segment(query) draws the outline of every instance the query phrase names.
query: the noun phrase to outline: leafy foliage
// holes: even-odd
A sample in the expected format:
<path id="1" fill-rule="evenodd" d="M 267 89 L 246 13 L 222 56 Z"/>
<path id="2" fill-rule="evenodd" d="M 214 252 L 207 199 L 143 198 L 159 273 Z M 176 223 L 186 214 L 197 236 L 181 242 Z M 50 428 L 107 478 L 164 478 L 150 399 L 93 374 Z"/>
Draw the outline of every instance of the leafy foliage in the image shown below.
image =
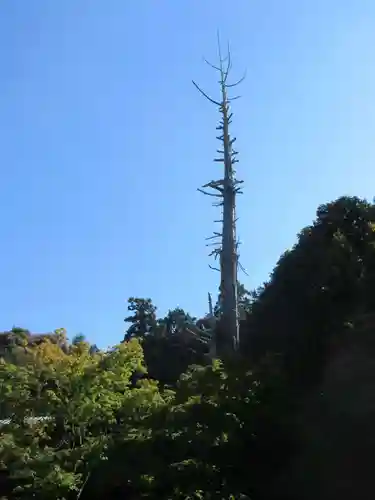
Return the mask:
<path id="1" fill-rule="evenodd" d="M 268 370 L 263 382 L 259 382 L 260 374 L 246 370 L 243 366 L 226 364 L 218 361 L 207 367 L 193 366 L 181 379 L 175 391 L 164 393 L 163 398 L 164 404 L 158 406 L 144 423 L 148 430 L 143 432 L 143 439 L 131 443 L 127 440 L 118 441 L 114 447 L 105 468 L 93 476 L 87 498 L 101 498 L 105 494 L 115 498 L 121 498 L 126 494 L 133 498 L 227 498 L 257 498 L 269 474 L 274 473 L 284 463 L 286 448 L 282 446 L 282 432 L 277 428 L 276 415 L 281 422 L 280 407 L 277 411 L 272 407 L 276 402 L 276 391 L 282 398 L 281 380 Z M 260 440 L 267 436 L 272 437 L 268 446 L 274 445 L 275 434 L 279 436 L 280 454 L 274 453 L 272 460 L 260 456 Z M 249 461 L 253 464 L 249 472 Z"/>
<path id="2" fill-rule="evenodd" d="M 207 356 L 208 348 L 186 330 L 186 323 L 194 324 L 196 319 L 179 307 L 169 310 L 166 316 L 162 318 L 157 318 L 156 313 L 157 309 L 150 299 L 130 298 L 128 309 L 135 313 L 124 320 L 131 324 L 125 335 L 124 341 L 134 337 L 140 339 L 144 352 L 146 363 L 151 377 L 159 381 L 163 385 L 175 385 L 181 374 L 185 372 L 191 364 L 205 364 L 208 360 Z"/>
<path id="3" fill-rule="evenodd" d="M 1 430 L 0 451 L 1 462 L 16 486 L 11 498 L 101 498 L 105 495 L 111 498 L 166 498 L 237 498 L 258 491 L 261 478 L 282 462 L 258 461 L 250 476 L 240 455 L 257 456 L 258 440 L 267 424 L 270 430 L 275 425 L 273 415 L 281 416 L 266 406 L 276 402 L 270 396 L 273 385 L 280 386 L 280 380 L 268 371 L 268 378 L 241 365 L 214 361 L 211 365 L 191 367 L 181 378 L 174 391 L 160 391 L 156 382 L 143 378 L 134 384 L 133 374 L 145 373 L 141 345 L 135 340 L 123 343 L 106 352 L 93 353 L 86 342 L 75 342 L 66 353 L 58 345 L 47 340 L 40 344 L 27 348 L 28 363 L 21 366 L 3 360 L 0 366 L 0 384 L 1 418 L 5 419 Z"/>
<path id="4" fill-rule="evenodd" d="M 153 304 L 151 299 L 144 299 L 131 297 L 128 301 L 128 310 L 134 313 L 130 316 L 126 317 L 124 321 L 130 323 L 129 327 L 126 334 L 126 339 L 130 339 L 135 337 L 140 338 L 144 337 L 148 333 L 156 326 L 156 308 Z"/>
<path id="5" fill-rule="evenodd" d="M 70 352 L 66 354 L 58 345 L 46 341 L 28 350 L 29 357 L 27 365 L 19 366 L 4 361 L 0 367 L 0 383 L 1 417 L 10 420 L 3 426 L 0 444 L 0 455 L 11 476 L 23 484 L 16 490 L 30 498 L 31 492 L 39 498 L 68 498 L 73 491 L 78 493 L 93 466 L 105 458 L 107 450 L 115 440 L 118 432 L 131 435 L 135 422 L 161 399 L 153 382 L 145 382 L 141 388 L 131 388 L 131 377 L 135 372 L 144 371 L 142 349 L 136 341 L 118 345 L 108 352 L 91 354 L 88 344 L 80 343 L 71 346 Z"/>
<path id="6" fill-rule="evenodd" d="M 356 198 L 345 197 L 318 207 L 315 221 L 301 231 L 294 247 L 281 256 L 267 283 L 251 293 L 239 284 L 240 301 L 247 318 L 241 321 L 241 352 L 233 357 L 211 360 L 206 346 L 187 326 L 205 324 L 206 318 L 196 319 L 180 308 L 172 309 L 160 319 L 151 299 L 130 298 L 128 308 L 131 313 L 125 320 L 130 325 L 122 343 L 104 352 L 80 335 L 68 344 L 65 329 L 46 335 L 36 335 L 16 327 L 0 336 L 0 494 L 9 499 L 135 499 L 220 499 L 285 500 L 275 481 L 298 449 L 299 442 L 294 423 L 299 403 L 319 378 L 332 346 L 355 319 L 375 312 L 375 205 Z"/>
<path id="7" fill-rule="evenodd" d="M 331 203 L 318 207 L 316 221 L 302 230 L 294 247 L 281 257 L 267 283 L 257 291 L 257 296 L 251 308 L 251 313 L 242 330 L 243 347 L 247 354 L 255 362 L 268 352 L 283 353 L 290 382 L 301 387 L 306 387 L 318 380 L 320 370 L 323 365 L 332 335 L 341 332 L 352 318 L 361 313 L 374 311 L 373 292 L 374 288 L 375 242 L 375 206 L 357 198 L 342 197 Z"/>

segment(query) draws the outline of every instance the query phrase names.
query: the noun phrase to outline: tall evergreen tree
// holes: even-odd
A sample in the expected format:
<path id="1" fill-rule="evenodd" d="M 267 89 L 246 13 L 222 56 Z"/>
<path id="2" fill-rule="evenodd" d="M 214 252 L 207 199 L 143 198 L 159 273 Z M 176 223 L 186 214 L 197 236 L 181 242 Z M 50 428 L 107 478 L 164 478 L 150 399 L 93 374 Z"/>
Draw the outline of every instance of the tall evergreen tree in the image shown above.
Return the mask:
<path id="1" fill-rule="evenodd" d="M 125 336 L 125 341 L 135 337 L 139 338 L 143 337 L 155 328 L 157 323 L 156 318 L 156 308 L 153 304 L 151 299 L 130 297 L 128 300 L 128 311 L 134 313 L 124 319 L 125 322 L 130 324 Z"/>

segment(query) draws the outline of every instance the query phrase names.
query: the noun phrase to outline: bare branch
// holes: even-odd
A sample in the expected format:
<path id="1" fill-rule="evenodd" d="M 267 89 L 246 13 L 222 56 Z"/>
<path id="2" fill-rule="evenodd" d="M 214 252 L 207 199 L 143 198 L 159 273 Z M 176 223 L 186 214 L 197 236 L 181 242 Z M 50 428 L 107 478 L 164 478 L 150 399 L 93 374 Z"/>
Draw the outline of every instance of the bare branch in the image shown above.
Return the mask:
<path id="1" fill-rule="evenodd" d="M 209 193 L 209 192 L 202 190 L 204 189 L 197 188 L 197 192 L 198 191 L 208 196 L 217 197 L 219 198 L 222 197 L 222 194 Z"/>
<path id="2" fill-rule="evenodd" d="M 241 78 L 236 82 L 232 84 L 226 84 L 226 88 L 232 88 L 238 85 L 244 81 L 247 75 L 245 74 L 247 74 L 246 69 L 242 78 Z"/>
<path id="3" fill-rule="evenodd" d="M 220 187 L 204 186 L 202 187 L 205 188 L 205 187 L 210 189 L 216 190 L 219 194 L 220 195 L 217 195 L 217 192 L 216 195 L 219 196 L 221 196 L 223 193 L 224 189 Z M 198 188 L 198 190 L 200 190 L 203 188 Z"/>
<path id="4" fill-rule="evenodd" d="M 239 261 L 238 264 L 240 268 L 245 275 L 248 276 L 249 276 L 246 270 Z"/>
<path id="5" fill-rule="evenodd" d="M 218 67 L 217 67 L 204 58 L 203 58 L 206 63 L 211 67 L 216 70 L 220 72 L 222 70 Z"/>
<path id="6" fill-rule="evenodd" d="M 209 255 L 209 257 L 212 257 L 213 256 L 215 260 L 217 260 L 217 256 L 213 253 L 215 252 L 211 252 Z"/>
<path id="7" fill-rule="evenodd" d="M 227 58 L 228 62 L 226 71 L 224 73 L 225 76 L 223 80 L 223 84 L 226 85 L 226 81 L 227 79 L 232 66 L 230 48 L 229 43 L 228 41 L 227 48 Z"/>
<path id="8" fill-rule="evenodd" d="M 192 82 L 194 85 L 203 96 L 211 102 L 217 106 L 220 106 L 220 102 L 218 102 L 208 96 L 192 79 Z"/>
<path id="9" fill-rule="evenodd" d="M 205 240 L 210 240 L 220 237 L 222 237 L 222 233 L 214 232 L 214 235 L 209 237 L 205 238 Z"/>
<path id="10" fill-rule="evenodd" d="M 200 334 L 197 333 L 193 331 L 187 327 L 185 326 L 186 331 L 191 335 L 193 336 L 202 343 L 207 344 L 208 342 L 209 341 L 202 338 L 201 338 Z"/>
<path id="11" fill-rule="evenodd" d="M 223 60 L 222 56 L 221 51 L 220 34 L 218 29 L 217 34 L 218 52 L 220 65 L 220 69 L 222 72 L 222 64 Z"/>
<path id="12" fill-rule="evenodd" d="M 220 255 L 222 250 L 220 246 L 219 248 L 213 250 L 210 254 L 210 256 L 214 256 L 215 259 Z"/>
<path id="13" fill-rule="evenodd" d="M 211 181 L 201 187 L 205 188 L 209 187 L 215 189 L 220 189 L 220 186 L 223 186 L 224 182 L 222 179 L 221 180 L 215 181 Z"/>

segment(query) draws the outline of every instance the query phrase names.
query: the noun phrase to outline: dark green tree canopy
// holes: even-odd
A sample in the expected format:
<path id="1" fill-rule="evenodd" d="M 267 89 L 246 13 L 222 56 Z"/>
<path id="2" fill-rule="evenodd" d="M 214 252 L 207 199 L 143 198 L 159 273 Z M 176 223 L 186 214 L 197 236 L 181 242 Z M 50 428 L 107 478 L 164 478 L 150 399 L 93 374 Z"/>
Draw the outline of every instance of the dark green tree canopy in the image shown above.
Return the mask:
<path id="1" fill-rule="evenodd" d="M 360 312 L 373 311 L 373 294 L 368 292 L 374 289 L 375 239 L 375 214 L 374 205 L 355 197 L 343 197 L 333 202 L 318 207 L 315 222 L 301 231 L 296 244 L 281 256 L 267 283 L 257 290 L 256 297 L 251 307 L 251 313 L 246 324 L 242 329 L 243 346 L 251 359 L 256 360 L 270 351 L 286 353 L 292 378 L 312 377 L 313 367 L 324 354 L 327 341 L 333 333 L 342 329 L 347 322 Z"/>
<path id="2" fill-rule="evenodd" d="M 124 319 L 125 323 L 131 323 L 126 333 L 126 339 L 137 338 L 142 338 L 152 330 L 156 325 L 156 308 L 153 304 L 151 299 L 146 299 L 132 297 L 128 299 L 128 311 L 134 313 Z"/>

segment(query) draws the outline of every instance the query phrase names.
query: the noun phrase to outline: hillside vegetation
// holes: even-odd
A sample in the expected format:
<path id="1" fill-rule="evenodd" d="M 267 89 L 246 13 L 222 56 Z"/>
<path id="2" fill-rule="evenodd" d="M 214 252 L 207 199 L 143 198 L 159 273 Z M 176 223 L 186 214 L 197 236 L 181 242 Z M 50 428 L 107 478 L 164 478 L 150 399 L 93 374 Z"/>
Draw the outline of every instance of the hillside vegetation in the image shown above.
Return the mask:
<path id="1" fill-rule="evenodd" d="M 314 222 L 301 231 L 294 246 L 282 255 L 266 283 L 250 294 L 241 286 L 241 304 L 245 314 L 240 326 L 240 352 L 211 360 L 207 339 L 184 328 L 187 323 L 203 327 L 206 319 L 197 320 L 181 309 L 171 310 L 165 318 L 159 318 L 151 299 L 129 298 L 128 332 L 119 344 L 104 353 L 81 336 L 68 343 L 63 329 L 44 337 L 18 327 L 0 336 L 0 496 L 8 499 L 192 499 L 308 500 L 312 499 L 367 498 L 364 491 L 372 482 L 369 459 L 375 448 L 372 428 L 373 404 L 368 402 L 375 378 L 375 368 L 369 346 L 373 346 L 375 302 L 375 204 L 353 197 L 344 197 L 319 207 Z M 361 455 L 357 443 L 367 444 L 360 467 L 351 466 L 347 451 Z M 215 333 L 220 343 L 220 330 Z"/>

